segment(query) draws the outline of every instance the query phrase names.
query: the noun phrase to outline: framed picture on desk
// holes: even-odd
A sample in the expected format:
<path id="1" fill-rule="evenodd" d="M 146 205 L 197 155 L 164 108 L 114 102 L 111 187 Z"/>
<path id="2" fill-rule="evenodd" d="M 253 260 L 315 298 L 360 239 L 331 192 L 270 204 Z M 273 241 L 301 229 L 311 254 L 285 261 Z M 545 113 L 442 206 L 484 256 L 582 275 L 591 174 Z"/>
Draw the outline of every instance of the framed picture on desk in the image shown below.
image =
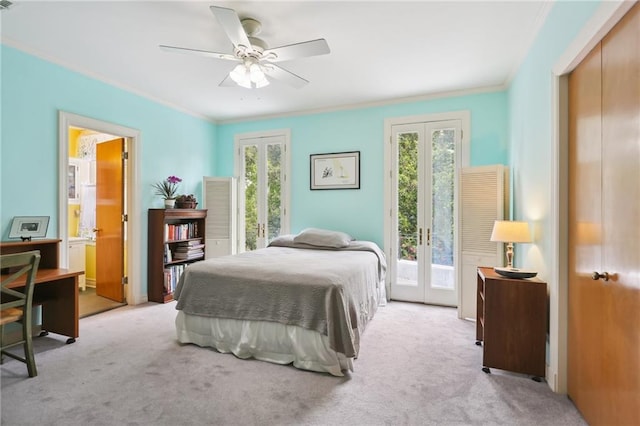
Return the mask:
<path id="1" fill-rule="evenodd" d="M 13 218 L 9 238 L 21 238 L 25 240 L 33 238 L 45 238 L 47 231 L 50 216 L 25 216 L 19 217 L 17 216 Z"/>

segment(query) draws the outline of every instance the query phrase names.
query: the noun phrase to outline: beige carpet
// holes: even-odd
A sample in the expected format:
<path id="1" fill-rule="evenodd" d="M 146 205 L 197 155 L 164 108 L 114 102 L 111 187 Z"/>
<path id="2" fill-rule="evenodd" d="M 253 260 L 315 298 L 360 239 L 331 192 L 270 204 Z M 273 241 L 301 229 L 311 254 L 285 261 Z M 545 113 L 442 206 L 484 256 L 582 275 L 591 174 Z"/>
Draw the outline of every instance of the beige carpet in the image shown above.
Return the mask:
<path id="1" fill-rule="evenodd" d="M 544 382 L 537 383 L 527 377 L 492 369 L 492 375 L 481 372 L 481 348 L 475 345 L 475 324 L 457 318 L 455 309 L 394 302 L 380 309 L 364 334 L 359 358 L 355 362 L 355 371 L 342 378 L 254 360 L 241 360 L 233 356 L 190 345 L 181 346 L 176 342 L 174 325 L 175 307 L 173 303 L 123 307 L 80 320 L 80 336 L 75 344 L 66 345 L 64 337 L 53 335 L 36 339 L 36 359 L 40 376 L 28 379 L 25 365 L 10 359 L 1 368 L 2 425 L 585 425 L 583 419 L 566 396 L 553 393 Z"/>

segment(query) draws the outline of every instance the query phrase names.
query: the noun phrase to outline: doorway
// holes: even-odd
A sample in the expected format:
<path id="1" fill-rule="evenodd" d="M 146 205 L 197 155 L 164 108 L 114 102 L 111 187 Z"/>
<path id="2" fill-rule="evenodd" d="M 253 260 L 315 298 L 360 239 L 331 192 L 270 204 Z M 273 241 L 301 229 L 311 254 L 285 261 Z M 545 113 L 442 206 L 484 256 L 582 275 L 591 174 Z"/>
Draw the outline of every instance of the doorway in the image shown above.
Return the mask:
<path id="1" fill-rule="evenodd" d="M 236 154 L 235 175 L 239 176 L 238 189 L 239 212 L 238 219 L 238 226 L 239 252 L 248 251 L 266 247 L 271 240 L 279 235 L 289 233 L 288 206 L 289 183 L 287 178 L 289 167 L 288 150 L 289 142 L 289 134 L 287 130 L 280 131 L 238 135 L 235 142 Z"/>
<path id="2" fill-rule="evenodd" d="M 389 259 L 390 299 L 456 307 L 458 303 L 458 210 L 457 205 L 458 171 L 464 162 L 462 139 L 466 115 L 453 113 L 436 117 L 415 117 L 387 123 L 388 147 L 385 154 L 389 180 L 386 201 L 389 211 L 385 226 L 385 250 Z"/>
<path id="3" fill-rule="evenodd" d="M 69 188 L 68 193 L 69 219 L 69 269 L 82 270 L 86 273 L 80 277 L 79 310 L 81 318 L 125 305 L 122 278 L 126 276 L 124 265 L 125 246 L 123 237 L 126 224 L 122 219 L 126 209 L 124 192 L 125 170 L 124 166 L 126 147 L 124 138 L 87 129 L 71 126 L 68 131 L 69 137 Z"/>
<path id="4" fill-rule="evenodd" d="M 59 168 L 61 172 L 59 178 L 59 214 L 58 221 L 59 237 L 61 241 L 59 262 L 62 267 L 71 267 L 72 236 L 89 241 L 84 247 L 85 255 L 91 256 L 94 249 L 96 254 L 96 267 L 101 260 L 110 262 L 113 257 L 119 258 L 122 267 L 109 264 L 104 270 L 117 270 L 120 275 L 117 279 L 121 296 L 110 294 L 105 295 L 118 305 L 143 303 L 147 301 L 146 292 L 141 295 L 141 266 L 138 258 L 133 259 L 133 253 L 140 253 L 140 246 L 139 223 L 140 197 L 137 183 L 139 166 L 137 152 L 141 149 L 139 131 L 113 124 L 65 112 L 59 112 Z M 110 141 L 126 148 L 127 155 L 123 157 L 124 148 L 116 148 L 119 158 L 121 178 L 119 182 L 115 183 L 112 175 L 107 175 L 106 180 L 116 184 L 100 185 L 98 157 L 95 162 L 96 179 L 95 184 L 96 211 L 95 222 L 84 222 L 82 228 L 79 223 L 81 218 L 87 220 L 91 215 L 83 215 L 82 211 L 71 203 L 70 190 L 70 164 L 76 164 L 69 159 L 79 154 L 71 151 L 69 143 L 73 129 L 84 130 L 93 135 L 104 134 L 103 139 L 94 141 L 89 147 L 109 146 Z M 105 196 L 99 193 L 100 186 L 106 188 L 109 197 L 119 198 L 123 207 L 117 215 L 108 216 L 109 227 L 114 226 L 119 230 L 119 249 L 124 255 L 110 256 L 112 249 L 108 248 L 100 254 L 98 246 L 99 237 L 95 236 L 96 230 L 98 234 L 106 226 L 98 222 L 103 215 L 97 213 L 100 208 L 98 200 Z M 85 261 L 84 269 L 90 277 L 98 271 L 88 271 L 90 265 Z M 79 180 L 74 185 L 78 195 L 83 189 Z M 74 228 L 71 224 L 75 223 L 71 219 L 74 215 L 78 215 L 78 227 Z M 102 278 L 96 275 L 98 286 Z M 121 194 L 113 193 L 114 188 L 119 190 Z M 92 248 L 91 239 L 95 241 L 96 246 Z M 91 189 L 87 191 L 91 199 Z M 106 170 L 114 168 L 107 165 Z M 108 242 L 113 240 L 109 234 Z M 81 287 L 80 296 L 84 292 Z M 92 288 L 86 285 L 85 289 Z M 89 186 L 91 181 L 87 178 Z M 126 162 L 121 161 L 126 157 Z"/>

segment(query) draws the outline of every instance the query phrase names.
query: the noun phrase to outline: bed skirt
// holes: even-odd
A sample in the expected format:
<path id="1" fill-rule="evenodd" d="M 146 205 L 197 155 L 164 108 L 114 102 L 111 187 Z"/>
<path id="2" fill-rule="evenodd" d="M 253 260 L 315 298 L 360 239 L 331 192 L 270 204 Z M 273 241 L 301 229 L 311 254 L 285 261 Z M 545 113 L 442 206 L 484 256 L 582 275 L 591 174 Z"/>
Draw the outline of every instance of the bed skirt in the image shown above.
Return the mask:
<path id="1" fill-rule="evenodd" d="M 232 353 L 240 359 L 253 358 L 278 364 L 293 364 L 295 368 L 319 372 L 325 372 L 335 376 L 344 376 L 343 371 L 353 371 L 353 358 L 348 358 L 330 348 L 328 337 L 315 331 L 296 326 L 264 321 L 247 321 L 215 318 L 186 314 L 179 310 L 175 321 L 178 342 L 186 344 L 191 343 L 203 347 L 211 347 L 222 353 Z"/>

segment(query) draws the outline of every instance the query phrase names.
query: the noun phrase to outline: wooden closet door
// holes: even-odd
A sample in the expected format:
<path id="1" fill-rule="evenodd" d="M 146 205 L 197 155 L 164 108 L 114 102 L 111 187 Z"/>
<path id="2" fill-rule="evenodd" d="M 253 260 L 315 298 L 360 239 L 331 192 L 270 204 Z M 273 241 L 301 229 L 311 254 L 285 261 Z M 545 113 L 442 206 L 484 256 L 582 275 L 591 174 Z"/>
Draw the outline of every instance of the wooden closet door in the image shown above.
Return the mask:
<path id="1" fill-rule="evenodd" d="M 568 383 L 570 396 L 589 424 L 640 425 L 640 245 L 638 241 L 640 237 L 640 7 L 636 4 L 569 77 L 570 124 L 569 281 Z M 609 280 L 592 280 L 589 275 L 594 271 L 611 274 Z"/>
<path id="2" fill-rule="evenodd" d="M 604 421 L 610 424 L 625 425 L 640 425 L 640 80 L 640 6 L 636 5 L 602 41 L 602 124 L 603 156 L 602 169 L 603 269 L 613 275 L 609 282 L 600 281 L 606 290 L 602 302 L 605 310 L 603 321 L 605 326 L 602 345 L 603 375 Z"/>
<path id="3" fill-rule="evenodd" d="M 599 416 L 596 411 L 601 394 L 600 385 L 603 381 L 602 374 L 602 330 L 603 307 L 601 303 L 603 290 L 601 283 L 591 279 L 592 271 L 602 269 L 601 237 L 602 233 L 601 154 L 602 150 L 601 129 L 601 49 L 599 43 L 569 77 L 569 222 L 569 243 L 568 376 L 568 393 L 585 418 L 591 421 Z"/>

